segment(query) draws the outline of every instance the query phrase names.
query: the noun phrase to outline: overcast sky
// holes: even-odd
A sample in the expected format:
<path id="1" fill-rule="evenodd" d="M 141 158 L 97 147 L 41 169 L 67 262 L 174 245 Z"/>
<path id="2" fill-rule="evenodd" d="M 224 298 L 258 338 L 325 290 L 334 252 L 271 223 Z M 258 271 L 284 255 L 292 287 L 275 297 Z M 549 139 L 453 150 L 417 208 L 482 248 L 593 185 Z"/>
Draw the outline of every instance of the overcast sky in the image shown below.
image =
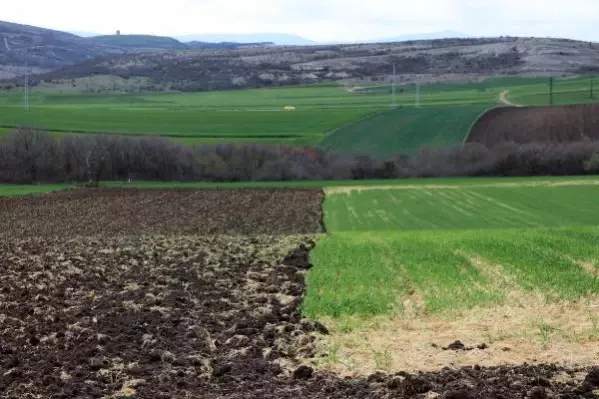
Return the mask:
<path id="1" fill-rule="evenodd" d="M 286 33 L 299 35 L 317 41 L 349 41 L 375 39 L 402 35 L 450 30 L 481 36 L 490 35 L 550 36 L 599 41 L 599 0 L 453 0 L 213 0 L 105 0 L 94 2 L 75 0 L 29 0 L 5 2 L 0 9 L 0 20 L 15 22 L 61 30 L 112 33 L 118 29 L 125 33 L 141 33 L 172 36 L 188 34 L 233 33 Z"/>

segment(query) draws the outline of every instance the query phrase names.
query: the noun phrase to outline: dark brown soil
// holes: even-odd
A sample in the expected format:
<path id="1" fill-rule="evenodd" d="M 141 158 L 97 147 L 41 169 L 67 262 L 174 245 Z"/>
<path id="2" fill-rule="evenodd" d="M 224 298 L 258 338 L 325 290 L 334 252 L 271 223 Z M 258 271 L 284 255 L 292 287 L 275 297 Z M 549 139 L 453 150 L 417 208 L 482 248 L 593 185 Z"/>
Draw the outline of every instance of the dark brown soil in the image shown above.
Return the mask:
<path id="1" fill-rule="evenodd" d="M 60 240 L 56 239 L 7 240 L 0 244 L 0 325 L 0 390 L 5 398 L 192 398 L 418 398 L 437 393 L 446 398 L 470 398 L 591 397 L 599 381 L 592 372 L 586 382 L 567 384 L 550 382 L 554 376 L 565 371 L 555 366 L 523 366 L 517 367 L 446 369 L 437 373 L 376 375 L 363 379 L 345 379 L 300 365 L 300 359 L 313 357 L 316 331 L 326 332 L 325 327 L 300 318 L 299 305 L 305 287 L 303 274 L 308 267 L 308 250 L 314 244 L 307 239 L 266 237 L 202 237 L 178 236 L 173 237 Z M 299 243 L 300 247 L 285 258 L 285 253 Z"/>
<path id="2" fill-rule="evenodd" d="M 101 235 L 110 236 L 117 235 L 157 233 L 164 234 L 295 234 L 316 233 L 322 231 L 322 204 L 324 193 L 319 189 L 265 189 L 195 190 L 187 189 L 171 190 L 105 189 L 79 189 L 21 198 L 0 198 L 0 236 L 19 237 Z"/>
<path id="3" fill-rule="evenodd" d="M 467 140 L 468 143 L 479 143 L 489 147 L 506 142 L 514 142 L 520 144 L 524 144 L 536 142 L 550 142 L 554 143 L 575 142 L 586 139 L 593 140 L 599 140 L 599 104 L 590 104 L 588 105 L 579 105 L 548 107 L 501 107 L 490 110 L 479 119 L 472 128 Z"/>

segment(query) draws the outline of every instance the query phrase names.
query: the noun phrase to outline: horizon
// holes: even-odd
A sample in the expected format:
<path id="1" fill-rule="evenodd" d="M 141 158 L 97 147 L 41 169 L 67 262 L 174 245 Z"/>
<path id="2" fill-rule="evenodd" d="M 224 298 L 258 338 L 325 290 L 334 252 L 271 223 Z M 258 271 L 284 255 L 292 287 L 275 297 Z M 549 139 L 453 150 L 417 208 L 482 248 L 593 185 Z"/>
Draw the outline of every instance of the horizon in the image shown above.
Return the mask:
<path id="1" fill-rule="evenodd" d="M 26 4 L 16 3 L 2 13 L 4 21 L 62 31 L 106 35 L 114 34 L 119 29 L 123 35 L 140 34 L 172 37 L 212 35 L 240 35 L 273 34 L 298 36 L 314 42 L 348 42 L 382 40 L 396 37 L 454 31 L 474 37 L 497 37 L 501 36 L 528 37 L 550 37 L 599 42 L 599 27 L 595 26 L 592 16 L 599 15 L 599 3 L 592 4 L 585 0 L 572 0 L 566 11 L 552 6 L 555 1 L 484 0 L 475 2 L 468 0 L 425 0 L 407 5 L 399 5 L 386 0 L 371 0 L 366 8 L 359 0 L 330 0 L 325 4 L 308 0 L 261 0 L 259 5 L 233 0 L 226 4 L 212 0 L 197 4 L 192 0 L 171 0 L 165 10 L 162 2 L 144 2 L 132 0 L 125 3 L 115 0 L 105 0 L 101 9 L 95 10 L 93 14 L 73 0 L 57 0 L 51 4 L 40 0 L 33 0 Z M 37 11 L 33 16 L 29 10 L 33 8 Z"/>

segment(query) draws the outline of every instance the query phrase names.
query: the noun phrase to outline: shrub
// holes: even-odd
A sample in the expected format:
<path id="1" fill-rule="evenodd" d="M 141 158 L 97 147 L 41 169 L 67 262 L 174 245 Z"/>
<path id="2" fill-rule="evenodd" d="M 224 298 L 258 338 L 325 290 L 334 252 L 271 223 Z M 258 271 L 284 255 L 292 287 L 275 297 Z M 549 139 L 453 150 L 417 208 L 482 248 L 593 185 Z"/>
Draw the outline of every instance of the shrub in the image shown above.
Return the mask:
<path id="1" fill-rule="evenodd" d="M 489 148 L 481 144 L 466 144 L 448 148 L 425 148 L 415 155 L 398 154 L 388 159 L 380 159 L 361 154 L 326 153 L 318 149 L 271 145 L 211 145 L 186 147 L 165 138 L 156 137 L 132 138 L 109 135 L 85 136 L 66 135 L 58 139 L 45 132 L 29 129 L 21 129 L 0 138 L 0 181 L 18 183 L 41 182 L 81 182 L 94 185 L 103 180 L 220 181 L 231 181 L 380 179 L 422 177 L 570 175 L 599 173 L 599 143 L 588 140 L 570 143 L 541 143 L 519 144 L 508 142 Z"/>

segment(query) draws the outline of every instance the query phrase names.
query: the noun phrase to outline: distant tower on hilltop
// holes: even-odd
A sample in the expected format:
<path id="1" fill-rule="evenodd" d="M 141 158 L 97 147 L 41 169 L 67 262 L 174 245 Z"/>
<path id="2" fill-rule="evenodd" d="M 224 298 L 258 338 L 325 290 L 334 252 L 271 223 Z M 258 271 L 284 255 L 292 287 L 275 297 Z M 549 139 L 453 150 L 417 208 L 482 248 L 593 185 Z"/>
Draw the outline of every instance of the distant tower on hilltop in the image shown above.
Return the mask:
<path id="1" fill-rule="evenodd" d="M 120 36 L 121 35 L 121 31 L 119 30 L 117 30 L 116 33 L 117 36 Z"/>

